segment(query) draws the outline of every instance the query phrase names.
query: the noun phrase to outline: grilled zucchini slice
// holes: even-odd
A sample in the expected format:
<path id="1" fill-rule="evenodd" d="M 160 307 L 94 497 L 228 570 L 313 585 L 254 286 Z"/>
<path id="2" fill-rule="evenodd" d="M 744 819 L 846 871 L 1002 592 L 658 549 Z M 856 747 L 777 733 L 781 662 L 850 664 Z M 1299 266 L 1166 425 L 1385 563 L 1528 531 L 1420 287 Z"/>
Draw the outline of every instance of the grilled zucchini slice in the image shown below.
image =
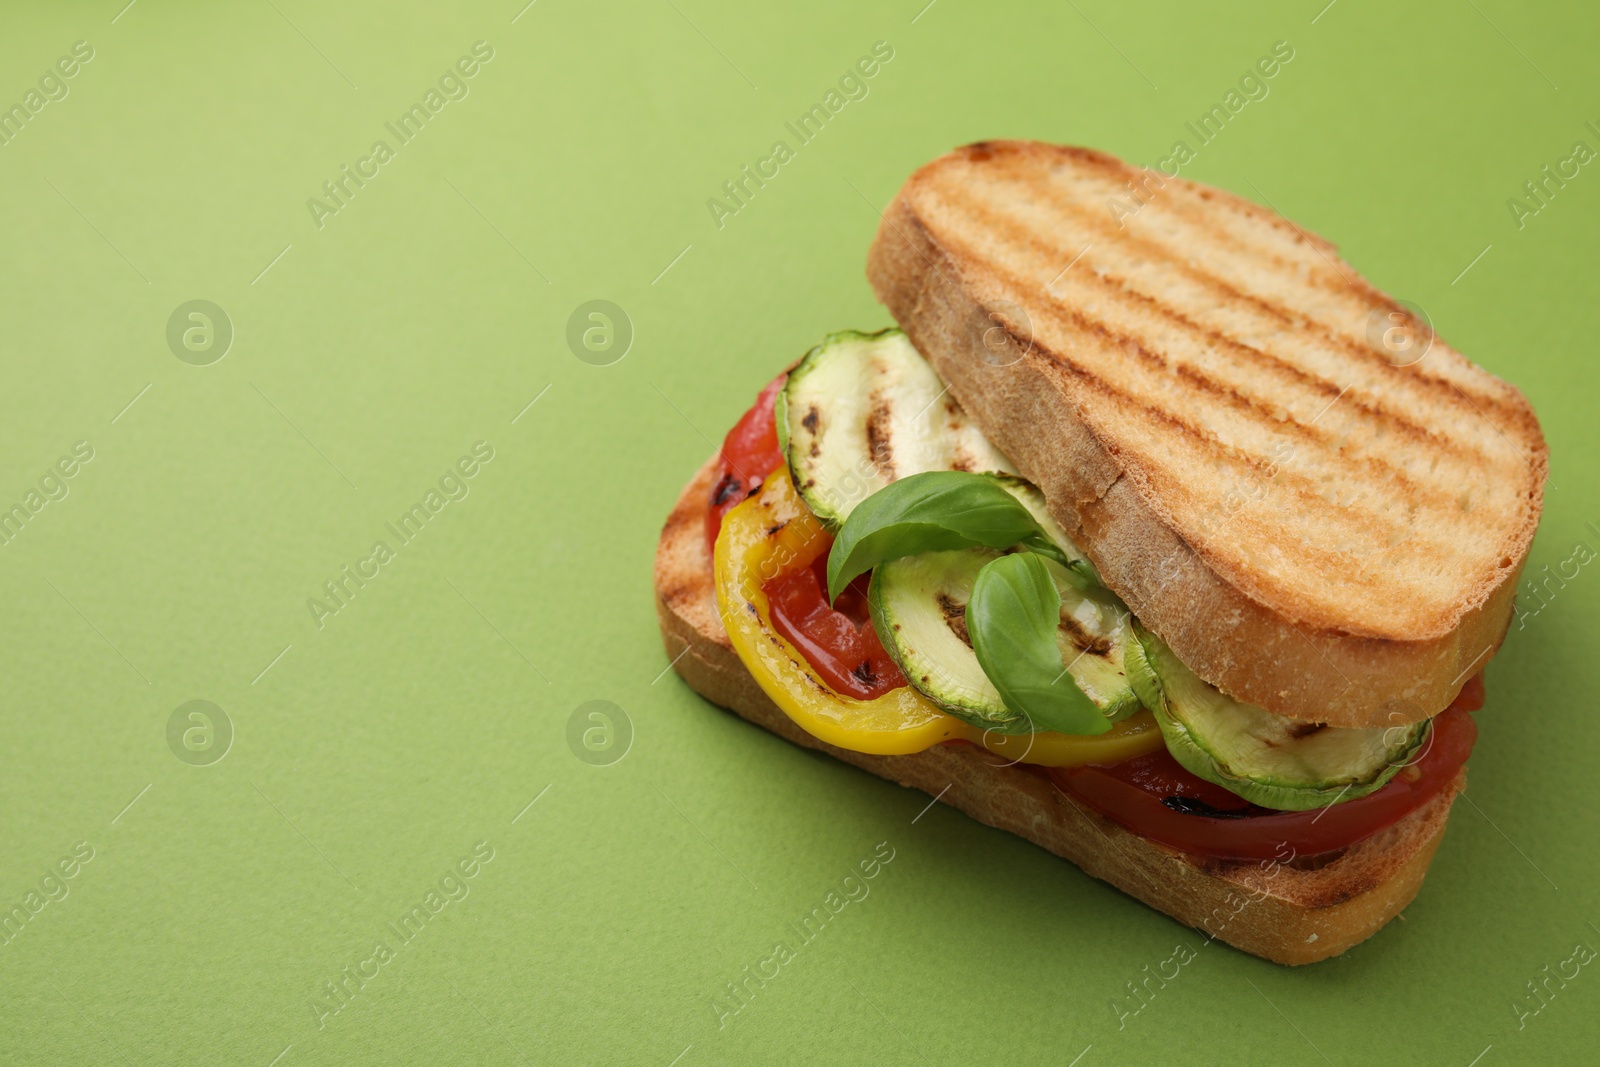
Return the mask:
<path id="1" fill-rule="evenodd" d="M 775 409 L 792 479 L 809 507 L 832 530 L 841 525 L 852 509 L 874 491 L 911 474 L 941 470 L 1016 473 L 1015 468 L 989 441 L 949 394 L 947 387 L 898 328 L 870 334 L 848 331 L 831 334 L 791 371 Z"/>

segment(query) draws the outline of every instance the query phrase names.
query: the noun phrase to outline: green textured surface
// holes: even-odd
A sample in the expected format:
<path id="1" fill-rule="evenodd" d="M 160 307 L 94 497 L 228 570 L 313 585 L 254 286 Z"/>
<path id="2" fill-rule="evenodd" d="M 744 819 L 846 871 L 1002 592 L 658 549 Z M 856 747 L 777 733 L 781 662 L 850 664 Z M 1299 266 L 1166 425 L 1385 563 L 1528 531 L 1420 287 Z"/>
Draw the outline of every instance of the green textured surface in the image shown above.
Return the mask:
<path id="1" fill-rule="evenodd" d="M 964 141 L 1012 135 L 1088 144 L 1151 164 L 1276 41 L 1295 57 L 1183 172 L 1273 204 L 1332 240 L 1379 285 L 1424 307 L 1451 342 L 1530 395 L 1551 445 L 1552 483 L 1530 573 L 1600 545 L 1593 347 L 1599 175 L 1588 165 L 1519 229 L 1505 202 L 1580 140 L 1599 148 L 1594 10 L 1481 0 L 1417 5 L 1054 5 L 1037 11 L 951 0 L 761 11 L 703 0 L 594 4 L 316 5 L 297 0 L 212 5 L 108 1 L 7 11 L 0 39 L 0 107 L 19 101 L 77 40 L 95 54 L 0 152 L 0 292 L 4 292 L 0 502 L 18 502 L 80 440 L 94 455 L 0 552 L 1 617 L 0 904 L 20 906 L 79 841 L 94 854 L 0 949 L 0 1062 L 9 1063 L 895 1063 L 1567 1063 L 1593 1057 L 1600 981 L 1590 965 L 1536 1002 L 1525 985 L 1600 939 L 1594 790 L 1599 576 L 1582 567 L 1494 660 L 1470 792 L 1407 919 L 1337 961 L 1291 972 L 1214 945 L 1022 841 L 976 824 L 922 797 L 788 745 L 707 706 L 667 673 L 651 607 L 650 560 L 660 522 L 683 482 L 773 372 L 830 330 L 887 325 L 861 274 L 877 213 L 914 166 Z M 895 55 L 828 127 L 719 230 L 704 203 L 881 39 Z M 319 230 L 305 204 L 480 39 L 494 59 Z M 883 841 L 894 860 L 724 1026 L 711 1005 Z M 567 350 L 567 316 L 595 297 L 624 306 L 637 334 L 621 362 L 594 367 Z M 220 363 L 192 367 L 168 351 L 167 318 L 195 298 L 224 307 L 237 334 Z M 193 767 L 168 749 L 168 717 L 196 698 L 224 708 L 236 734 L 225 759 Z M 592 767 L 568 747 L 568 717 L 590 699 L 619 704 L 635 731 L 625 759 Z M 480 440 L 494 455 L 409 545 L 384 531 Z M 305 602 L 382 538 L 396 556 L 319 630 Z M 494 853 L 408 944 L 388 928 L 481 841 Z M 1196 956 L 1139 1014 L 1120 1020 L 1111 1003 L 1182 944 Z M 321 1027 L 313 1000 L 382 941 L 393 956 Z"/>

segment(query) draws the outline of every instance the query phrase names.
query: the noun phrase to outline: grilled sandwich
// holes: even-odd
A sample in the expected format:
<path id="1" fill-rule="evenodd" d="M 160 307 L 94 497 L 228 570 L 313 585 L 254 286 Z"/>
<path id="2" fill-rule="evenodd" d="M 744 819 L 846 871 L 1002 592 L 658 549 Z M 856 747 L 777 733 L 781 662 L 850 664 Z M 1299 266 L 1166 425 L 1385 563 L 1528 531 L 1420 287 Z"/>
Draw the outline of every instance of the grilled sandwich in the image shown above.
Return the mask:
<path id="1" fill-rule="evenodd" d="M 916 171 L 887 210 L 868 258 L 868 278 L 900 329 L 831 335 L 775 381 L 685 490 L 663 532 L 656 563 L 658 615 L 676 669 L 704 696 L 793 741 L 821 749 L 1034 841 L 1185 923 L 1264 958 L 1300 964 L 1340 953 L 1388 922 L 1417 892 L 1465 773 L 1484 666 L 1506 635 L 1517 580 L 1539 518 L 1548 456 L 1534 413 L 1520 393 L 1450 349 L 1418 312 L 1371 287 L 1323 240 L 1248 200 L 1085 149 L 993 141 L 957 150 Z"/>

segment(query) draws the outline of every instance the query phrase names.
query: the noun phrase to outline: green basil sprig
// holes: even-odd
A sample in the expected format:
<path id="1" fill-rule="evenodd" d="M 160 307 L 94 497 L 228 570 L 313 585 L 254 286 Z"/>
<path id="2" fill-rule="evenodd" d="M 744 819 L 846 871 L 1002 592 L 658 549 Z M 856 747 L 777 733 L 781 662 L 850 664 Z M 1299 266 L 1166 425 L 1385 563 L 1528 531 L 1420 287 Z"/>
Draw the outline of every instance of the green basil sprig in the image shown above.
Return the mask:
<path id="1" fill-rule="evenodd" d="M 977 660 L 1009 709 L 1027 716 L 1036 730 L 1047 730 L 1070 734 L 1099 734 L 1111 729 L 1111 723 L 1081 689 L 1063 664 L 1056 636 L 1060 621 L 1061 597 L 1043 561 L 1031 552 L 1002 555 L 979 570 L 965 612 L 966 625 Z"/>
<path id="2" fill-rule="evenodd" d="M 885 561 L 930 552 L 975 547 L 1004 548 L 1020 545 L 1070 566 L 1071 562 L 1024 506 L 992 476 L 956 471 L 937 471 L 917 474 L 894 482 L 868 496 L 851 513 L 836 536 L 828 561 L 829 602 L 834 601 L 852 579 Z"/>

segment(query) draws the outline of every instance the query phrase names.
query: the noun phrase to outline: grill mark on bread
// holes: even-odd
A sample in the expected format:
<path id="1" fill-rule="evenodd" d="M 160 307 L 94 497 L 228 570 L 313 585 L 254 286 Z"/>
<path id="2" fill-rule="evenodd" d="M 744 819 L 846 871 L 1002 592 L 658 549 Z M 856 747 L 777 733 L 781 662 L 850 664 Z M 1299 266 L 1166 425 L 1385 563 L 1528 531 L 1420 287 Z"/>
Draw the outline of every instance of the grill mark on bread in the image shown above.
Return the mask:
<path id="1" fill-rule="evenodd" d="M 1056 196 L 1030 198 L 1031 203 L 1120 244 L 1139 247 L 1177 271 L 1235 303 L 1248 305 L 1299 331 L 1308 331 L 1347 356 L 1352 354 L 1394 380 L 1417 382 L 1432 396 L 1464 411 L 1477 401 L 1500 409 L 1501 399 L 1474 392 L 1470 395 L 1451 379 L 1428 375 L 1420 370 L 1421 363 L 1399 368 L 1359 337 L 1346 334 L 1328 322 L 1299 313 L 1272 300 L 1243 291 L 1210 270 L 1203 269 L 1165 243 L 1116 226 L 1100 211 L 1055 189 Z M 1316 257 L 1319 262 L 1285 260 L 1271 249 L 1247 243 L 1231 230 L 1220 231 L 1227 243 L 1254 260 L 1267 259 L 1278 265 L 1280 275 L 1298 279 L 1305 263 L 1325 274 L 1326 261 Z M 1314 291 L 1357 295 L 1368 312 L 1375 308 L 1406 310 L 1369 286 L 1357 289 L 1346 282 L 1334 287 L 1307 286 Z M 984 176 L 999 185 L 1027 185 L 1036 179 L 1030 171 L 1013 167 L 984 167 Z M 969 189 L 954 191 L 963 215 L 981 214 L 984 198 Z M 1125 177 L 1138 172 L 1116 161 L 1096 159 L 1095 168 Z M 1192 228 L 1211 233 L 1210 223 L 1196 224 L 1194 208 L 1175 213 Z M 1263 208 L 1252 205 L 1261 214 L 1257 221 L 1263 224 L 1287 225 L 1287 221 Z M 1123 195 L 1121 184 L 1105 195 Z M 1167 190 L 1156 193 L 1157 200 L 1166 198 Z M 1181 178 L 1168 183 L 1178 189 Z"/>
<path id="2" fill-rule="evenodd" d="M 1115 188 L 1107 194 L 1126 197 L 1139 183 L 1139 179 L 1153 177 L 1162 184 L 1143 201 L 1134 198 L 1140 209 L 1157 200 L 1166 200 L 1189 226 L 1209 236 L 1213 242 L 1230 246 L 1256 260 L 1265 260 L 1280 273 L 1298 277 L 1301 263 L 1265 246 L 1249 243 L 1231 228 L 1217 224 L 1222 215 L 1215 207 L 1203 206 L 1198 208 L 1181 197 L 1197 196 L 1208 203 L 1216 198 L 1215 190 L 1145 168 L 1134 166 L 1114 157 L 1098 155 L 1084 158 L 1100 176 Z M 1309 242 L 1333 256 L 1335 251 L 1331 243 L 1320 241 L 1265 207 L 1231 197 L 1225 209 L 1235 213 L 1244 205 L 1258 213 L 1257 220 L 1281 232 L 1284 225 L 1292 226 L 1295 244 Z M 1323 260 L 1313 264 L 1321 279 L 1333 284 L 1320 284 L 1308 287 L 1337 295 L 1348 289 L 1358 292 L 1343 271 Z M 1263 306 L 1285 321 L 1295 322 L 1299 319 L 1281 307 L 1263 302 Z M 1153 242 L 1130 234 L 1119 224 L 1117 231 L 1119 237 L 1148 246 Z M 1012 173 L 1026 181 L 1026 170 L 1018 167 Z M 1171 259 L 1178 261 L 1164 245 L 1155 245 Z M 1375 299 L 1381 296 L 1367 286 Z M 1212 280 L 1222 282 L 1215 276 L 1205 273 Z M 1013 156 L 1020 163 L 1023 157 Z"/>
<path id="3" fill-rule="evenodd" d="M 1090 282 L 1079 276 L 1073 284 L 1094 286 L 1114 296 L 1125 295 L 1151 314 L 1158 315 L 1191 335 L 1243 355 L 1248 361 L 1266 360 L 1280 375 L 1309 388 L 1330 401 L 1338 397 L 1408 437 L 1463 457 L 1474 463 L 1482 463 L 1486 457 L 1480 450 L 1472 449 L 1430 427 L 1413 422 L 1391 405 L 1376 403 L 1275 354 L 1249 344 L 1223 330 L 1191 319 L 1178 307 L 1131 286 L 1125 277 L 1096 270 L 1089 271 Z M 991 231 L 1001 231 L 1034 252 L 1042 263 L 1049 259 L 1035 229 L 1008 215 L 999 215 L 976 203 L 971 212 Z M 1306 322 L 1220 281 L 1186 271 L 1189 275 L 1238 302 L 1252 304 L 1289 326 L 1303 327 Z M 1072 307 L 1048 287 L 1043 288 L 1046 298 L 1059 307 Z"/>
<path id="4" fill-rule="evenodd" d="M 1510 458 L 1410 421 L 1386 404 L 1368 403 L 1359 393 L 1339 388 L 1274 356 L 1214 330 L 1192 322 L 1148 295 L 1126 288 L 1128 295 L 1149 305 L 1151 310 L 1218 343 L 1264 358 L 1289 375 L 1304 381 L 1323 395 L 1333 394 L 1316 418 L 1337 402 L 1345 402 L 1385 430 L 1392 430 L 1421 446 L 1446 452 L 1462 463 L 1452 473 L 1463 481 L 1488 469 L 1506 470 Z M 1410 471 L 1389 461 L 1374 445 L 1353 453 L 1333 434 L 1315 430 L 1283 409 L 1287 418 L 1280 418 L 1275 408 L 1259 401 L 1256 394 L 1242 392 L 1230 383 L 1205 372 L 1194 361 L 1171 368 L 1174 373 L 1232 406 L 1248 409 L 1261 416 L 1260 423 L 1280 427 L 1287 436 L 1321 445 L 1319 455 L 1403 486 L 1406 492 L 1453 516 L 1459 493 L 1442 491 L 1433 484 L 1417 480 Z M 1121 343 L 1143 343 L 1137 338 L 1115 333 Z M 1514 449 L 1518 464 L 1529 461 L 1520 449 Z M 1059 307 L 1072 307 L 1052 294 L 1047 296 Z M 1120 278 L 1100 276 L 1099 280 L 1120 283 Z M 1020 286 L 1021 279 L 1008 277 L 1009 283 Z M 1500 440 L 1506 435 L 1496 427 Z"/>
<path id="5" fill-rule="evenodd" d="M 1264 420 L 1277 421 L 1286 436 L 1296 444 L 1317 446 L 1319 454 L 1338 461 L 1348 468 L 1356 467 L 1365 468 L 1361 473 L 1390 479 L 1403 486 L 1407 492 L 1442 509 L 1455 503 L 1457 496 L 1430 484 L 1419 482 L 1403 469 L 1374 454 L 1351 455 L 1344 449 L 1335 445 L 1331 435 L 1292 419 L 1277 420 L 1274 410 L 1255 397 L 1241 392 L 1227 383 L 1212 378 L 1189 363 L 1174 367 L 1174 373 L 1202 390 L 1218 397 L 1230 405 L 1260 416 Z"/>
<path id="6" fill-rule="evenodd" d="M 1398 367 L 1362 337 L 1345 332 L 1337 323 L 1313 315 L 1295 315 L 1273 304 L 1286 322 L 1316 334 L 1331 345 L 1376 369 L 1388 379 L 1418 383 L 1437 399 L 1445 399 L 1458 408 L 1460 399 L 1501 407 L 1501 397 L 1466 392 L 1452 378 L 1425 373 L 1423 361 Z M 1333 244 L 1316 237 L 1269 208 L 1244 201 L 1229 203 L 1232 215 L 1248 211 L 1255 222 L 1280 232 L 1291 231 L 1295 240 L 1323 254 L 1302 261 L 1331 281 L 1337 277 L 1338 284 L 1310 288 L 1339 295 L 1349 292 L 1365 307 L 1368 316 L 1377 311 L 1403 313 L 1412 324 L 1418 322 L 1408 309 L 1374 287 L 1342 260 Z M 1302 262 L 1284 259 L 1259 242 L 1252 243 L 1231 227 L 1219 228 L 1206 220 L 1217 211 L 1191 201 L 1197 191 L 1175 184 L 1173 202 L 1174 214 L 1203 232 L 1218 237 L 1250 259 L 1269 258 L 1282 276 L 1300 279 Z M 1157 245 L 1187 274 L 1242 296 L 1248 296 L 1211 272 L 1191 268 L 1162 243 Z M 1150 243 L 1134 237 L 1141 244 Z"/>
<path id="7" fill-rule="evenodd" d="M 1085 387 L 1100 393 L 1116 404 L 1142 412 L 1146 416 L 1201 444 L 1212 456 L 1231 460 L 1263 474 L 1270 465 L 1267 460 L 1233 448 L 1220 441 L 1211 431 L 1167 410 L 1152 406 L 1146 401 L 1095 375 L 1035 341 L 1035 349 L 1073 375 Z M 1344 569 L 1347 583 L 1369 590 L 1386 589 L 1387 578 L 1382 574 L 1361 572 L 1351 567 L 1348 552 L 1295 539 L 1292 543 L 1296 552 L 1321 561 L 1325 567 Z M 1352 519 L 1349 509 L 1339 508 L 1319 496 L 1307 497 L 1297 494 L 1326 513 L 1325 524 L 1332 526 L 1349 524 L 1359 530 L 1383 523 L 1385 517 L 1378 513 L 1363 513 L 1358 520 Z M 1192 532 L 1208 539 L 1218 533 L 1217 525 L 1202 516 L 1201 525 Z M 1432 541 L 1417 541 L 1418 549 L 1426 547 L 1430 557 L 1437 557 L 1443 549 Z M 1114 444 L 1107 449 L 1109 453 L 1126 471 L 1128 463 Z M 1172 491 L 1189 500 L 1181 485 L 1173 485 Z M 1397 528 L 1391 521 L 1386 526 L 1392 535 Z M 1201 551 L 1190 542 L 1189 549 L 1199 555 Z M 1198 502 L 1190 501 L 1197 510 L 1202 510 Z M 1191 538 L 1179 537 L 1188 544 Z"/>
<path id="8" fill-rule="evenodd" d="M 1215 191 L 1207 186 L 1170 183 L 1172 194 L 1169 200 L 1172 211 L 1189 224 L 1250 257 L 1267 259 L 1278 269 L 1293 272 L 1301 262 L 1275 252 L 1264 242 L 1252 242 L 1234 227 L 1215 224 L 1211 220 L 1242 216 L 1286 239 L 1297 249 L 1305 245 L 1317 254 L 1315 260 L 1305 259 L 1328 284 L 1315 286 L 1325 292 L 1339 293 L 1348 290 L 1370 305 L 1399 308 L 1392 300 L 1373 286 L 1342 259 L 1333 243 L 1305 229 L 1267 205 L 1257 204 L 1245 198 L 1230 195 L 1223 214 L 1209 203 L 1217 198 Z M 1138 169 L 1124 164 L 1129 171 Z"/>
<path id="9" fill-rule="evenodd" d="M 1538 426 L 1519 402 L 1521 396 L 1495 378 L 1490 380 L 1503 387 L 1490 393 L 1470 391 L 1452 377 L 1428 375 L 1420 363 L 1398 368 L 1359 337 L 1347 335 L 1320 319 L 1303 316 L 1239 290 L 1213 273 L 1196 269 L 1165 244 L 1151 241 L 1105 222 L 1074 202 L 1057 199 L 1046 202 L 1117 240 L 1156 252 L 1178 269 L 1203 284 L 1210 284 L 1296 328 L 1308 328 L 1338 349 L 1356 355 L 1386 375 L 1389 381 L 1418 382 L 1436 399 L 1444 399 L 1458 410 L 1487 420 L 1483 405 L 1535 434 Z M 1338 256 L 1335 245 L 1301 228 L 1269 208 L 1225 193 L 1225 208 L 1232 217 L 1243 215 L 1282 234 L 1292 230 L 1296 244 L 1308 243 L 1342 265 L 1337 271 L 1345 280 L 1342 287 L 1312 287 L 1328 292 L 1353 291 L 1369 310 L 1400 311 L 1415 323 L 1410 311 L 1374 287 Z M 1269 259 L 1289 277 L 1298 277 L 1300 262 L 1285 259 L 1259 242 L 1252 244 L 1231 229 L 1216 231 L 1207 218 L 1220 212 L 1208 203 L 1219 197 L 1218 191 L 1180 179 L 1167 179 L 1177 217 L 1205 232 L 1218 234 L 1250 260 Z M 1114 174 L 1122 179 L 1145 172 L 1110 156 L 1063 147 L 1058 153 L 1089 162 L 1103 176 Z M 1020 153 L 1012 152 L 1007 176 L 1024 184 L 1031 180 Z M 1320 272 L 1328 260 L 1320 256 L 1304 261 Z M 1170 191 L 1164 187 L 1154 195 L 1160 199 Z M 1195 204 L 1195 196 L 1207 203 Z"/>
<path id="10" fill-rule="evenodd" d="M 1032 345 L 1043 357 L 1071 375 L 1086 387 L 1100 393 L 1115 405 L 1137 411 L 1200 443 L 1212 457 L 1236 462 L 1264 475 L 1275 463 L 1225 444 L 1211 431 L 1126 390 L 1033 339 Z M 1349 509 L 1336 506 L 1319 495 L 1308 496 L 1295 490 L 1300 499 L 1321 504 L 1331 526 L 1349 521 Z M 1319 558 L 1331 565 L 1342 565 L 1349 562 L 1342 551 L 1325 549 L 1299 541 L 1294 543 L 1299 551 Z M 1127 469 L 1120 447 L 1113 441 L 1106 445 L 1108 454 L 1123 468 L 1118 480 Z M 1383 579 L 1375 575 L 1360 575 L 1359 584 L 1371 588 L 1383 587 Z M 1216 527 L 1205 521 L 1198 533 L 1211 535 Z M 1429 542 L 1418 542 L 1430 549 L 1430 555 L 1439 556 L 1439 546 Z M 1378 513 L 1367 513 L 1362 519 L 1382 520 L 1386 517 Z M 1178 495 L 1188 498 L 1181 486 L 1175 485 Z M 1392 545 L 1395 524 L 1388 522 Z M 1198 550 L 1190 543 L 1189 550 L 1198 554 Z M 1368 524 L 1351 522 L 1358 527 Z M 1090 421 L 1091 432 L 1097 432 Z M 1188 544 L 1188 538 L 1179 538 Z"/>
<path id="11" fill-rule="evenodd" d="M 679 506 L 669 514 L 661 535 L 662 542 L 682 540 L 686 544 L 703 545 L 703 534 L 706 512 L 709 508 L 709 493 L 706 499 L 695 501 L 695 507 Z M 704 595 L 704 580 L 698 572 L 679 573 L 677 579 L 659 583 L 658 594 L 664 604 L 674 610 Z M 705 566 L 711 567 L 708 554 Z"/>
<path id="12" fill-rule="evenodd" d="M 1326 434 L 1296 420 L 1279 418 L 1275 409 L 1188 364 L 1174 368 L 1163 360 L 1153 364 L 1180 375 L 1221 401 L 1259 416 L 1257 424 L 1277 428 L 1299 445 L 1317 446 L 1312 453 L 1329 465 L 1357 475 L 1351 482 L 1385 485 L 1358 514 L 1370 518 L 1364 529 L 1352 523 L 1350 535 L 1368 541 L 1370 553 L 1380 554 L 1410 540 L 1417 562 L 1437 563 L 1443 560 L 1451 542 L 1447 537 L 1421 535 L 1421 529 L 1454 528 L 1464 515 L 1459 505 L 1461 493 L 1421 481 L 1380 454 L 1366 449 L 1353 453 Z M 1457 470 L 1457 478 L 1470 479 L 1487 468 L 1504 467 L 1494 455 L 1423 429 L 1371 405 L 1357 404 L 1374 422 L 1468 461 L 1478 471 Z M 1340 501 L 1326 499 L 1320 479 L 1290 472 L 1295 484 L 1278 483 L 1305 505 L 1349 523 L 1353 513 Z M 1151 350 L 1132 339 L 1100 324 L 1100 333 L 1148 362 Z M 1016 292 L 1026 292 L 1031 287 L 1020 278 L 993 265 L 990 270 Z M 1046 297 L 1080 326 L 1088 320 L 1046 289 Z M 1252 467 L 1271 476 L 1282 470 L 1274 463 L 1252 463 Z M 954 249 L 970 254 L 958 240 L 949 242 Z M 996 229 L 1005 229 L 1004 223 L 990 223 Z M 1235 340 L 1237 347 L 1255 351 Z M 1188 321 L 1176 316 L 1181 326 Z M 1417 503 L 1426 505 L 1419 514 Z"/>
<path id="13" fill-rule="evenodd" d="M 1286 324 L 1303 325 L 1307 320 L 1299 314 L 1281 305 L 1239 290 L 1215 274 L 1192 266 L 1165 244 L 1130 232 L 1126 226 L 1114 225 L 1100 217 L 1101 212 L 1087 213 L 1074 199 L 1056 198 L 1049 201 L 1040 201 L 1072 217 L 1074 222 L 1086 222 L 1101 233 L 1158 254 L 1197 280 L 1225 290 L 1231 298 L 1251 303 Z M 1267 259 L 1278 272 L 1290 276 L 1299 276 L 1300 262 L 1286 259 L 1277 252 L 1247 245 L 1231 230 L 1216 228 L 1206 216 L 1215 212 L 1178 211 L 1179 215 L 1193 228 L 1208 234 L 1218 243 L 1227 244 L 1256 259 Z M 1109 156 L 1092 160 L 1094 169 L 1113 186 L 1105 196 L 1126 196 L 1133 179 L 1146 173 Z M 1167 188 L 1158 189 L 1145 204 L 1169 198 L 1169 189 L 1181 189 L 1181 179 L 1168 179 L 1163 175 Z M 1341 278 L 1340 284 L 1308 286 L 1315 290 L 1338 294 L 1350 288 Z M 1015 168 L 1006 177 L 1027 184 L 1032 178 L 1026 169 Z M 975 203 L 980 199 L 975 197 L 968 203 Z"/>
<path id="14" fill-rule="evenodd" d="M 696 581 L 679 583 L 662 588 L 659 593 L 662 602 L 671 607 L 675 607 L 683 602 L 689 597 L 698 593 L 700 584 Z"/>
<path id="15" fill-rule="evenodd" d="M 1376 456 L 1350 456 L 1342 449 L 1334 446 L 1332 435 L 1291 418 L 1279 419 L 1275 408 L 1254 395 L 1243 392 L 1229 383 L 1208 374 L 1192 363 L 1176 363 L 1133 337 L 1116 333 L 1099 321 L 1089 321 L 1087 327 L 1103 333 L 1114 343 L 1186 381 L 1202 392 L 1217 398 L 1223 403 L 1257 417 L 1261 424 L 1273 424 L 1295 445 L 1316 446 L 1318 454 L 1343 463 L 1346 467 L 1363 466 L 1404 485 L 1408 490 L 1442 508 L 1454 502 L 1455 496 L 1441 491 L 1436 487 L 1418 482 L 1402 469 Z M 1264 474 L 1276 467 L 1274 474 L 1282 472 L 1282 466 L 1272 460 L 1256 466 Z M 1296 493 L 1304 499 L 1311 497 L 1322 500 L 1320 493 Z M 1296 479 L 1307 485 L 1314 484 L 1313 480 L 1302 476 Z"/>
<path id="16" fill-rule="evenodd" d="M 1343 387 L 1269 351 L 1251 345 L 1239 338 L 1189 318 L 1175 307 L 1132 287 L 1127 280 L 1117 275 L 1095 272 L 1096 282 L 1104 287 L 1126 295 L 1148 310 L 1215 345 L 1241 353 L 1249 360 L 1264 360 L 1281 375 L 1311 389 L 1331 403 L 1337 399 L 1359 409 L 1369 416 L 1395 428 L 1410 438 L 1476 461 L 1484 459 L 1482 452 L 1471 449 L 1434 429 L 1412 421 L 1393 407 L 1375 402 L 1347 387 Z M 1290 417 L 1296 425 L 1308 425 Z"/>
<path id="17" fill-rule="evenodd" d="M 704 521 L 703 515 L 698 515 L 690 508 L 675 508 L 669 515 L 664 525 L 662 537 L 666 537 L 669 533 L 675 534 L 683 527 L 697 521 Z"/>
<path id="18" fill-rule="evenodd" d="M 1156 398 L 1137 394 L 1077 364 L 1072 365 L 1081 378 L 1099 383 L 1126 401 L 1138 405 L 1205 444 L 1212 455 L 1242 463 L 1263 477 L 1293 493 L 1302 505 L 1318 507 L 1329 514 L 1344 517 L 1349 509 L 1336 506 L 1321 495 L 1316 479 L 1286 469 L 1276 462 L 1222 441 L 1215 432 L 1162 407 Z M 1091 319 L 1070 305 L 1060 305 L 1061 313 L 1081 331 L 1098 337 L 1104 344 L 1130 354 L 1155 367 L 1184 377 L 1202 390 L 1299 433 L 1289 433 L 1303 445 L 1324 443 L 1317 431 L 1290 421 L 1278 422 L 1270 408 L 1187 365 L 1175 366 L 1170 360 L 1131 337 L 1117 333 L 1099 320 Z M 1387 464 L 1377 464 L 1387 476 L 1402 481 L 1443 508 L 1455 498 L 1432 487 L 1419 486 L 1411 477 Z M 1368 510 L 1362 516 L 1372 525 L 1380 528 L 1391 544 L 1396 535 L 1411 532 L 1411 526 L 1398 524 L 1384 513 Z M 1061 366 L 1069 364 L 1065 357 L 1034 338 L 1034 349 Z M 994 273 L 1008 285 L 1020 288 L 1022 279 L 995 266 Z M 1341 452 L 1324 448 L 1318 453 L 1348 466 L 1354 461 Z"/>
<path id="19" fill-rule="evenodd" d="M 1306 231 L 1268 207 L 1244 201 L 1229 206 L 1236 214 L 1250 209 L 1255 222 L 1278 231 L 1291 230 L 1295 240 L 1323 253 L 1314 259 L 1304 261 L 1321 273 L 1325 264 L 1335 275 L 1322 274 L 1327 278 L 1339 277 L 1340 284 L 1314 287 L 1334 294 L 1347 290 L 1365 304 L 1369 316 L 1377 312 L 1402 314 L 1412 325 L 1423 325 L 1410 310 L 1370 284 L 1340 257 L 1334 244 Z M 1503 411 L 1504 398 L 1497 394 L 1470 393 L 1451 377 L 1426 373 L 1422 366 L 1426 358 L 1410 364 L 1396 365 L 1363 338 L 1345 332 L 1334 323 L 1308 315 L 1295 323 L 1316 333 L 1344 351 L 1355 355 L 1390 378 L 1418 382 L 1437 398 L 1446 399 L 1459 408 L 1459 399 Z M 1215 235 L 1247 256 L 1271 258 L 1286 276 L 1299 277 L 1299 263 L 1275 255 L 1262 244 L 1250 242 L 1230 228 L 1219 228 L 1201 220 L 1214 213 L 1190 200 L 1197 191 L 1178 185 L 1173 200 L 1174 214 L 1207 233 Z"/>
<path id="20" fill-rule="evenodd" d="M 1268 207 L 1232 197 L 1220 212 L 1211 202 L 1217 198 L 1213 189 L 1170 183 L 1158 195 L 1167 194 L 1168 207 L 1185 222 L 1218 244 L 1228 246 L 1253 259 L 1265 260 L 1277 271 L 1309 283 L 1298 268 L 1307 263 L 1314 269 L 1316 282 L 1307 287 L 1340 296 L 1349 291 L 1368 304 L 1389 302 L 1342 261 L 1334 245 L 1291 222 Z M 1302 259 L 1285 255 L 1263 242 L 1253 243 L 1227 222 L 1243 214 L 1289 240 L 1295 248 L 1309 247 L 1316 259 Z M 1124 164 L 1124 170 L 1139 174 L 1139 168 Z M 1193 201 L 1194 196 L 1205 202 L 1197 205 Z"/>

